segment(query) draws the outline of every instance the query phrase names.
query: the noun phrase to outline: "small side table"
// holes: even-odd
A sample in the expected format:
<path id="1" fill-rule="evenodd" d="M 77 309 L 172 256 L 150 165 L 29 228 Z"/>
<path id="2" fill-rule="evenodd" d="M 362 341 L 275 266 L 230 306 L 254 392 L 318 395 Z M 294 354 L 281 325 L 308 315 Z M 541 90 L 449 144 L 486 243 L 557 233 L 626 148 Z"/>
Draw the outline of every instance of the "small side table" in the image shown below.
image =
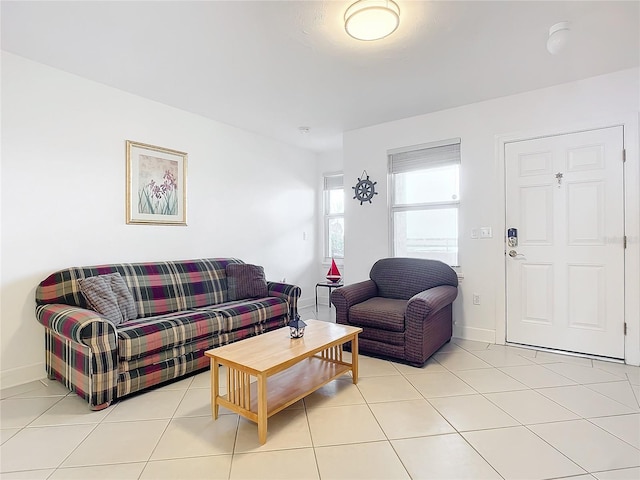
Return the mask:
<path id="1" fill-rule="evenodd" d="M 330 301 L 331 292 L 334 288 L 338 288 L 343 286 L 344 284 L 342 280 L 336 282 L 326 281 L 322 282 L 318 282 L 315 287 L 315 303 L 316 313 L 318 310 L 318 287 L 324 287 L 329 289 L 329 307 L 331 307 L 331 299 Z"/>

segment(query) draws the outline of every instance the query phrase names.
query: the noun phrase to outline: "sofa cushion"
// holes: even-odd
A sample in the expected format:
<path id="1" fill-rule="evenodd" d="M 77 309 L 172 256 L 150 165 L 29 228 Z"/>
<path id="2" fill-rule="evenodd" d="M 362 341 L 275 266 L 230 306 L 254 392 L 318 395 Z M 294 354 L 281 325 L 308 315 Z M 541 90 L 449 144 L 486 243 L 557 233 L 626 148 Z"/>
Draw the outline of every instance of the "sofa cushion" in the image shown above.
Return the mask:
<path id="1" fill-rule="evenodd" d="M 255 265 L 245 264 L 227 264 L 226 271 L 228 286 L 228 299 L 232 301 L 250 298 L 266 297 L 268 294 L 268 289 L 263 267 Z"/>
<path id="2" fill-rule="evenodd" d="M 99 313 L 107 318 L 116 325 L 137 318 L 137 309 L 132 295 L 119 273 L 113 273 L 111 274 L 94 276 L 78 280 L 79 286 L 82 293 L 91 309 Z"/>
<path id="3" fill-rule="evenodd" d="M 349 310 L 349 323 L 356 326 L 365 327 L 369 327 L 396 332 L 404 332 L 405 326 L 404 315 L 408 301 L 378 297 L 374 297 L 352 306 Z"/>
<path id="4" fill-rule="evenodd" d="M 185 345 L 201 338 L 228 333 L 240 328 L 262 323 L 279 316 L 286 315 L 288 308 L 287 302 L 280 298 L 270 297 L 262 299 L 229 303 L 135 320 L 122 325 L 117 331 L 118 337 L 118 352 L 120 359 L 128 361 Z"/>
<path id="5" fill-rule="evenodd" d="M 258 299 L 238 301 L 225 304 L 208 307 L 204 307 L 197 310 L 213 311 L 223 316 L 226 321 L 225 332 L 231 332 L 255 324 L 261 324 L 268 320 L 284 316 L 288 314 L 289 310 L 289 306 L 287 301 L 280 297 L 267 297 Z"/>

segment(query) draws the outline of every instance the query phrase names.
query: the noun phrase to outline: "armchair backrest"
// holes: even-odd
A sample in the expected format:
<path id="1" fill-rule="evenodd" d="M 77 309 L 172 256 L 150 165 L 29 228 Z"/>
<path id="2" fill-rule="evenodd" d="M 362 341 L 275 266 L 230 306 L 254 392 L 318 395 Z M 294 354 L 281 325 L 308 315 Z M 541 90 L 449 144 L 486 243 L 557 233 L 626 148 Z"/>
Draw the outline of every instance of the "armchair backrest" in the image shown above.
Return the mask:
<path id="1" fill-rule="evenodd" d="M 458 286 L 458 280 L 456 272 L 445 263 L 435 260 L 397 257 L 399 258 L 387 258 L 379 260 L 371 267 L 370 277 L 377 285 L 379 296 L 387 298 L 408 300 L 416 294 L 425 290 L 442 285 Z"/>

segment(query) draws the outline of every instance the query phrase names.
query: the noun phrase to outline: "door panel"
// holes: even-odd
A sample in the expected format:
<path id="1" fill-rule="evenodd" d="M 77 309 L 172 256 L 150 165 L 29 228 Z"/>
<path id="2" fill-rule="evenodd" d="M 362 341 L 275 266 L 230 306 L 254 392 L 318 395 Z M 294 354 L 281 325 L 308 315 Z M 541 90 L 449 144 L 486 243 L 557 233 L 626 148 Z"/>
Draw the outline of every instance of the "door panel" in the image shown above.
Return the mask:
<path id="1" fill-rule="evenodd" d="M 505 145 L 506 213 L 506 227 L 518 229 L 518 246 L 512 248 L 514 257 L 506 256 L 507 292 L 507 341 L 517 343 L 624 359 L 624 250 L 623 165 L 622 160 L 623 140 L 622 127 L 609 128 L 510 143 Z"/>

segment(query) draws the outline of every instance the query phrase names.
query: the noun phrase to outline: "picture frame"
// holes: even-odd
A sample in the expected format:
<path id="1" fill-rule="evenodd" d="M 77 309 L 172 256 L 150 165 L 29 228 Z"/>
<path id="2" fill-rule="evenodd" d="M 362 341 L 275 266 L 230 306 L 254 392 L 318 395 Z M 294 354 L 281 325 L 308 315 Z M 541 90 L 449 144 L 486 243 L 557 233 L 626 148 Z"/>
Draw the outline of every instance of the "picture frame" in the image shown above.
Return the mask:
<path id="1" fill-rule="evenodd" d="M 179 225 L 186 226 L 187 182 L 187 153 L 152 145 L 126 140 L 126 224 Z"/>

